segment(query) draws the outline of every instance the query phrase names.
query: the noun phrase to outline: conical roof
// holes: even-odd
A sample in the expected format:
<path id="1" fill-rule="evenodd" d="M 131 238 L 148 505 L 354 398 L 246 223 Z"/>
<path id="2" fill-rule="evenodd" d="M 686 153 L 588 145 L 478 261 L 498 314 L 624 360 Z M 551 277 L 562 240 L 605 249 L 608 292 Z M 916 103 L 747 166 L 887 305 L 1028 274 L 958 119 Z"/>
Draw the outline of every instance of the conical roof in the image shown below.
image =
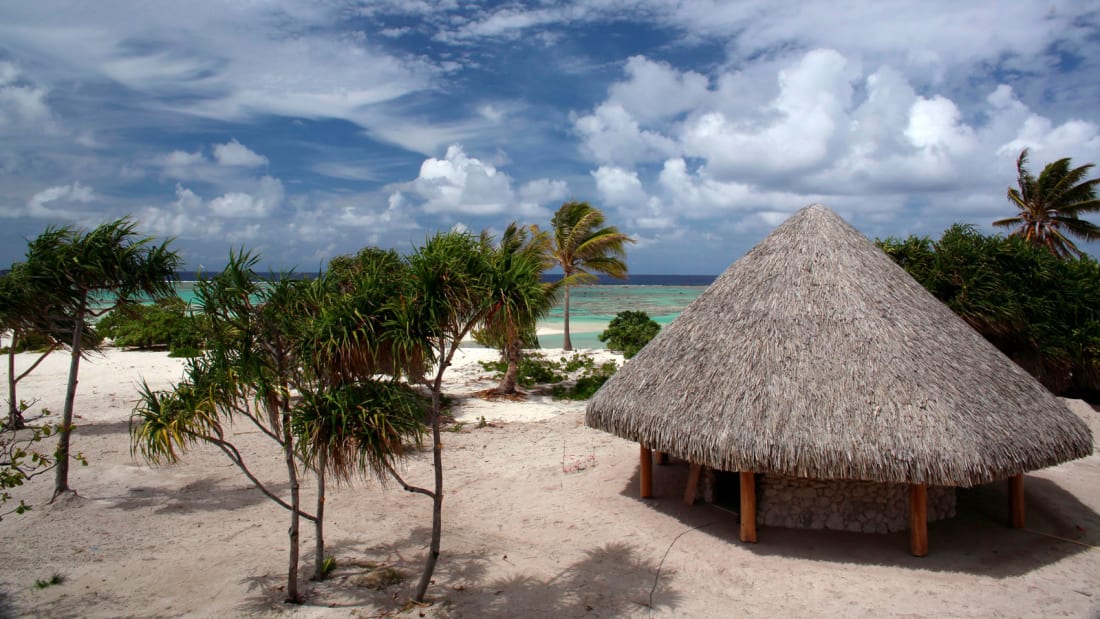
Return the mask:
<path id="1" fill-rule="evenodd" d="M 796 213 L 727 270 L 674 321 L 617 372 L 588 402 L 586 424 L 660 451 L 719 470 L 780 473 L 809 478 L 972 486 L 1090 455 L 1093 441 L 1088 427 L 1059 400 L 934 297 L 863 235 L 830 210 L 813 204 Z"/>

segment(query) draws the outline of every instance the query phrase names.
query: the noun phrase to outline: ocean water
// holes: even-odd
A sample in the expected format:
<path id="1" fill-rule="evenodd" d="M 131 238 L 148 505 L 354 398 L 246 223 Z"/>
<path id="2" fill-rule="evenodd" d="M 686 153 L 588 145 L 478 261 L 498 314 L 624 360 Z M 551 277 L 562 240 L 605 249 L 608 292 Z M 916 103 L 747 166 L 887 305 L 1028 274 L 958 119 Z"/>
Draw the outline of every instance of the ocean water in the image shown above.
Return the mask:
<path id="1" fill-rule="evenodd" d="M 597 338 L 619 311 L 643 311 L 663 327 L 671 322 L 714 280 L 714 276 L 650 275 L 633 275 L 626 284 L 613 280 L 601 280 L 599 284 L 573 287 L 570 292 L 570 330 L 573 347 L 577 349 L 601 349 L 606 347 Z M 559 303 L 539 325 L 541 346 L 545 348 L 561 348 L 564 310 L 560 299 Z M 193 301 L 194 281 L 180 281 L 175 284 L 177 293 L 185 302 Z"/>
<path id="2" fill-rule="evenodd" d="M 696 298 L 706 289 L 706 285 L 668 285 L 601 284 L 571 288 L 570 293 L 570 331 L 573 348 L 599 349 L 606 347 L 598 339 L 598 335 L 618 313 L 626 310 L 643 311 L 663 327 L 671 322 Z M 540 345 L 546 348 L 561 348 L 563 337 L 561 333 L 564 317 L 564 307 L 560 301 L 547 318 L 540 322 Z M 556 333 L 548 334 L 552 329 Z"/>

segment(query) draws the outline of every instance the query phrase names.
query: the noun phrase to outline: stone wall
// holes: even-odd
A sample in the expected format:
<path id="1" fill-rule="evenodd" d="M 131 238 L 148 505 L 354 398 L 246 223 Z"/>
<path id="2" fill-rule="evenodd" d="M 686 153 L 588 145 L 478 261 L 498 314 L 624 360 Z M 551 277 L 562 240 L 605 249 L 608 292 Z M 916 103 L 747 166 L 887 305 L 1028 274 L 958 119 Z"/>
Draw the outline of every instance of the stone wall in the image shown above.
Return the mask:
<path id="1" fill-rule="evenodd" d="M 783 527 L 838 530 L 879 533 L 909 530 L 909 486 L 905 484 L 891 484 L 857 481 L 817 480 L 775 475 L 764 475 L 762 480 L 758 479 L 757 524 Z M 956 509 L 956 493 L 954 487 L 928 486 L 928 522 L 954 517 Z"/>

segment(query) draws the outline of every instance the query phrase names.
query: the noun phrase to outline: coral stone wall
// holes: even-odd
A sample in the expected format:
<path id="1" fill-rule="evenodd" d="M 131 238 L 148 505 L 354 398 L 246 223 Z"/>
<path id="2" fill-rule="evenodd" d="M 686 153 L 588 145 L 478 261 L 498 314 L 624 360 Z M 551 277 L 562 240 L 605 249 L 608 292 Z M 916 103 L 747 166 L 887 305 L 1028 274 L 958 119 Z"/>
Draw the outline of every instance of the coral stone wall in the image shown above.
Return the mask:
<path id="1" fill-rule="evenodd" d="M 759 487 L 757 514 L 757 524 L 797 528 L 841 530 L 860 532 L 882 533 L 909 530 L 909 486 L 905 484 L 892 484 L 856 481 L 818 480 L 775 475 L 764 475 Z M 956 511 L 956 493 L 954 487 L 929 486 L 927 512 L 928 522 L 953 517 Z"/>

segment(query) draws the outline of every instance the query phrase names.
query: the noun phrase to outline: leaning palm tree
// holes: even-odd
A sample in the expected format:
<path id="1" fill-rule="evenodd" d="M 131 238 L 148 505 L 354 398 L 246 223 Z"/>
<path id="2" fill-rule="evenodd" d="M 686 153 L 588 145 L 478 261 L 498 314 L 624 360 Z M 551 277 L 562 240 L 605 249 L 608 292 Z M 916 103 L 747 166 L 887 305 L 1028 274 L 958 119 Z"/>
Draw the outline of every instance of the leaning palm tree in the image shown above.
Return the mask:
<path id="1" fill-rule="evenodd" d="M 619 232 L 615 226 L 605 226 L 604 213 L 585 202 L 570 201 L 562 205 L 552 218 L 553 242 L 547 253 L 548 262 L 561 266 L 563 273 L 561 284 L 564 288 L 563 308 L 564 312 L 563 349 L 567 351 L 572 350 L 569 325 L 570 313 L 570 286 L 596 282 L 596 273 L 605 274 L 619 279 L 627 277 L 627 267 L 625 263 L 625 244 L 636 242 L 631 237 Z"/>
<path id="2" fill-rule="evenodd" d="M 1066 234 L 1091 241 L 1100 239 L 1100 227 L 1086 220 L 1080 219 L 1081 214 L 1100 211 L 1100 201 L 1096 196 L 1096 189 L 1100 182 L 1100 178 L 1086 179 L 1093 163 L 1071 169 L 1071 158 L 1063 158 L 1045 166 L 1037 179 L 1026 169 L 1028 149 L 1024 148 L 1017 160 L 1018 188 L 1008 188 L 1007 197 L 1020 210 L 1016 216 L 995 221 L 994 226 L 1014 229 L 1009 236 L 1020 236 L 1032 245 L 1044 247 L 1057 257 L 1064 258 L 1080 257 L 1082 253 Z"/>
<path id="3" fill-rule="evenodd" d="M 181 259 L 178 254 L 168 249 L 167 244 L 150 245 L 152 239 L 137 237 L 134 223 L 128 217 L 103 224 L 87 233 L 65 228 L 50 228 L 29 244 L 25 269 L 35 289 L 49 292 L 44 298 L 51 319 L 72 326 L 64 343 L 69 347 L 71 359 L 56 456 L 54 499 L 70 490 L 68 477 L 73 414 L 80 362 L 86 343 L 85 337 L 94 318 L 142 296 L 160 298 L 175 294 L 171 282 Z"/>
<path id="4" fill-rule="evenodd" d="M 547 265 L 545 257 L 550 247 L 550 235 L 532 226 L 519 226 L 513 221 L 505 230 L 491 258 L 490 276 L 494 282 L 491 287 L 494 292 L 493 307 L 486 319 L 481 334 L 499 348 L 507 364 L 507 369 L 498 386 L 491 392 L 500 395 L 515 394 L 518 370 L 524 347 L 538 345 L 535 333 L 537 321 L 547 315 L 556 301 L 560 283 L 542 282 L 541 277 Z"/>

